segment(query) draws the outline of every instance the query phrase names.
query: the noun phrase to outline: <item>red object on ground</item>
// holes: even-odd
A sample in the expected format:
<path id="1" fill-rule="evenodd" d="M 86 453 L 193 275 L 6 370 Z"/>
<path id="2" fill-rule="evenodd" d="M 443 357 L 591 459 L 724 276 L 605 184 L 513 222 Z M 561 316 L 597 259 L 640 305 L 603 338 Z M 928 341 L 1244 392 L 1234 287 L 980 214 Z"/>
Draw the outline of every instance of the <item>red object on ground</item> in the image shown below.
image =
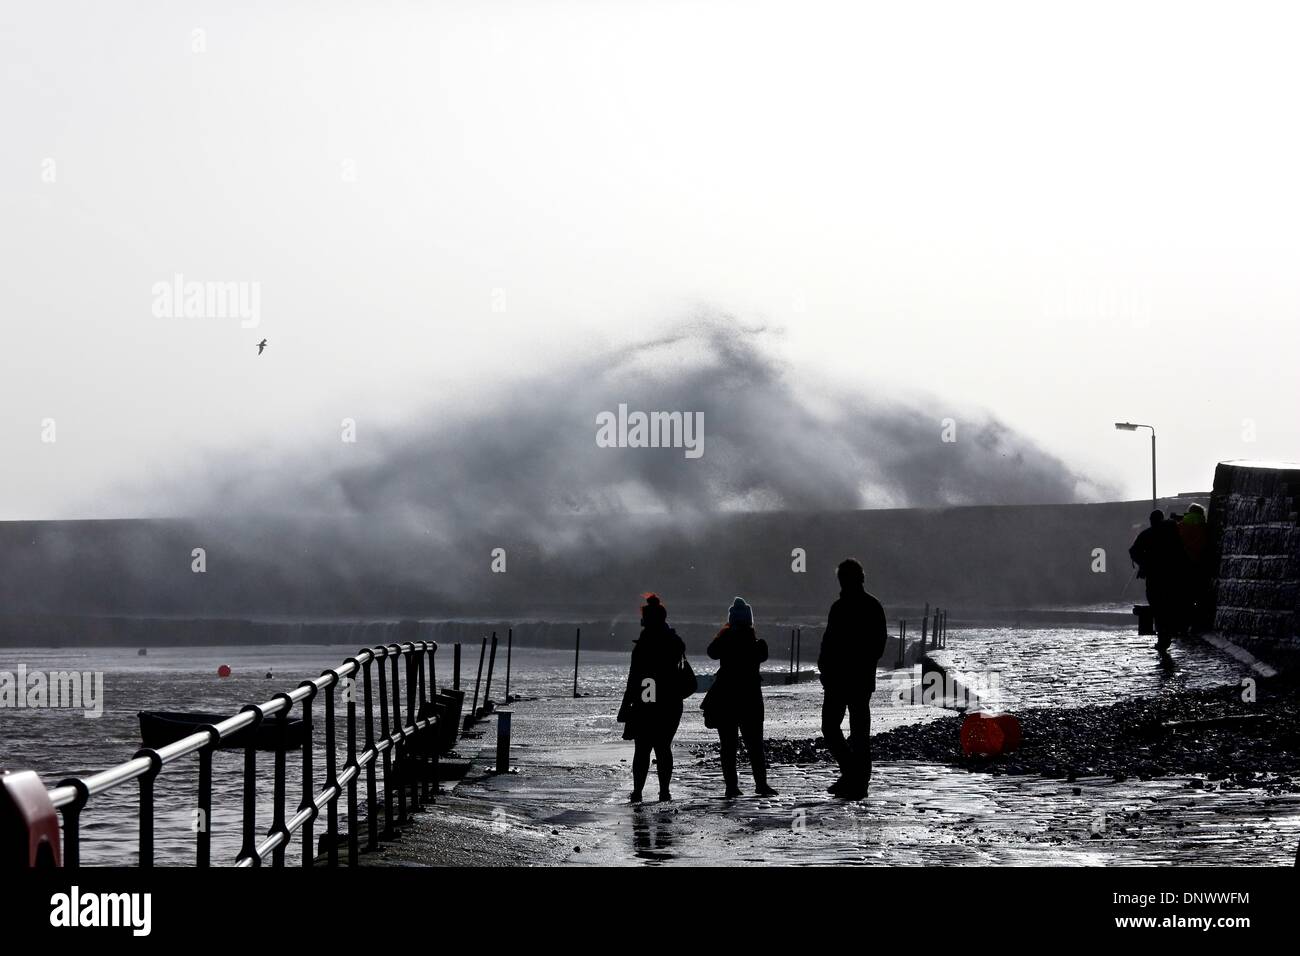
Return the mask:
<path id="1" fill-rule="evenodd" d="M 0 860 L 6 868 L 16 866 L 34 868 L 61 867 L 61 852 L 59 818 L 44 785 L 34 771 L 5 772 L 0 778 L 0 834 Z"/>
<path id="2" fill-rule="evenodd" d="M 1019 721 L 1011 714 L 992 714 L 977 712 L 968 715 L 963 722 L 960 732 L 960 740 L 963 753 L 968 756 L 996 756 L 1016 750 L 1022 742 L 1022 733 Z"/>
<path id="3" fill-rule="evenodd" d="M 217 673 L 219 677 L 224 678 L 230 677 L 232 672 L 229 665 L 224 664 L 219 666 Z"/>
<path id="4" fill-rule="evenodd" d="M 1018 749 L 1022 741 L 1022 733 L 1021 726 L 1017 718 L 1010 714 L 1004 713 L 996 716 L 994 720 L 1002 731 L 1004 737 L 1003 752 L 1010 752 Z"/>

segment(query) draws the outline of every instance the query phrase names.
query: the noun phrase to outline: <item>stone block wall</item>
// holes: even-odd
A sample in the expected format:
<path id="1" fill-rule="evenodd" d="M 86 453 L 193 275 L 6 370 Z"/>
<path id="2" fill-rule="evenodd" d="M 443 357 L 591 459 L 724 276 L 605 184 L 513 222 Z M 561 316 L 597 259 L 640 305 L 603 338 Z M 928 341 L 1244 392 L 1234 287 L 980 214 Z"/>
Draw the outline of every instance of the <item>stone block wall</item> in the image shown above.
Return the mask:
<path id="1" fill-rule="evenodd" d="M 1217 465 L 1209 512 L 1210 537 L 1217 564 L 1214 586 L 1215 628 L 1225 638 L 1239 644 L 1266 661 L 1290 667 L 1300 661 L 1300 464 L 1239 461 L 1228 461 Z"/>

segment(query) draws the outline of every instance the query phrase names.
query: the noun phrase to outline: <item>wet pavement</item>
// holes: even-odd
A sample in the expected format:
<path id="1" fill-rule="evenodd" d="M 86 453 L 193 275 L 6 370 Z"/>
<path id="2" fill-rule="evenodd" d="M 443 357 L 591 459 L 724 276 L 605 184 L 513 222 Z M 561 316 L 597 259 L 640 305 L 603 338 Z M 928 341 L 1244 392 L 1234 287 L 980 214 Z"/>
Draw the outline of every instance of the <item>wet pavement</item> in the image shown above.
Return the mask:
<path id="1" fill-rule="evenodd" d="M 717 738 L 703 726 L 696 701 L 689 701 L 677 742 L 671 802 L 629 806 L 631 743 L 622 741 L 615 697 L 557 697 L 514 703 L 512 773 L 490 774 L 493 721 L 484 722 L 478 742 L 488 748 L 474 770 L 374 862 L 397 864 L 809 865 L 838 863 L 909 865 L 1081 865 L 1148 864 L 1292 865 L 1300 836 L 1300 796 L 1206 787 L 1203 779 L 1175 776 L 1118 782 L 1109 777 L 1066 780 L 992 775 L 913 761 L 877 762 L 869 799 L 856 803 L 837 801 L 824 792 L 836 775 L 827 764 L 776 765 L 769 775 L 778 797 L 725 800 L 717 760 L 700 746 Z M 952 634 L 945 656 L 949 665 L 1003 665 L 1002 685 L 1010 705 L 1078 705 L 1240 681 L 1244 666 L 1199 643 L 1179 646 L 1162 666 L 1146 638 L 1111 630 L 1079 630 L 1064 644 L 1060 628 L 1050 634 L 1025 631 Z M 811 684 L 766 688 L 768 738 L 806 739 L 816 735 L 820 688 Z M 896 703 L 898 681 L 882 680 L 873 704 L 873 732 L 952 712 Z M 653 766 L 647 796 L 657 790 Z"/>

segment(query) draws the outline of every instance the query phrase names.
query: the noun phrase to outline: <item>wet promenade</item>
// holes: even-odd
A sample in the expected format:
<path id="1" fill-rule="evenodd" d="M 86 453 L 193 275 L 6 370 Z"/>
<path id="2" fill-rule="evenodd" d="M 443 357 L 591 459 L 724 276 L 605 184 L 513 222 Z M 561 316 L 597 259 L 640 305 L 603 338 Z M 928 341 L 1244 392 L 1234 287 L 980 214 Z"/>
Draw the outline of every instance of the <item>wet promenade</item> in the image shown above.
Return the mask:
<path id="1" fill-rule="evenodd" d="M 479 862 L 507 864 L 985 864 L 1008 865 L 1204 864 L 1291 865 L 1300 835 L 1300 796 L 1231 789 L 1189 776 L 1115 782 L 1110 777 L 1072 781 L 994 775 L 917 762 L 877 762 L 870 798 L 854 805 L 836 801 L 824 793 L 836 774 L 828 764 L 776 765 L 770 774 L 777 798 L 721 800 L 722 780 L 695 702 L 689 702 L 677 743 L 672 802 L 629 806 L 631 744 L 621 741 L 613 697 L 556 697 L 515 704 L 513 774 L 489 774 L 490 755 L 379 860 L 391 863 Z M 1008 706 L 1070 706 L 1238 682 L 1245 668 L 1201 642 L 1177 645 L 1169 662 L 1160 662 L 1149 641 L 1123 630 L 953 632 L 944 660 L 955 667 L 1000 667 Z M 814 683 L 767 689 L 768 738 L 806 739 L 816 735 L 820 688 Z M 892 699 L 898 685 L 882 679 L 873 709 L 874 731 L 946 713 L 936 708 L 897 704 Z M 489 721 L 479 742 L 491 749 L 494 734 Z"/>

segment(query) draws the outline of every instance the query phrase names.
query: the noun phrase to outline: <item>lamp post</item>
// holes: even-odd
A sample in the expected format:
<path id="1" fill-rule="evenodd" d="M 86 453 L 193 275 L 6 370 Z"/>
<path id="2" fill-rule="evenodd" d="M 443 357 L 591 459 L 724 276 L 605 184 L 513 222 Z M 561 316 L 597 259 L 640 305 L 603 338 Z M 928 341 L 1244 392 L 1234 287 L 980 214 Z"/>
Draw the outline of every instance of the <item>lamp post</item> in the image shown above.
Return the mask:
<path id="1" fill-rule="evenodd" d="M 1151 460 L 1152 482 L 1152 509 L 1156 510 L 1157 504 L 1156 463 L 1156 435 L 1154 427 L 1150 425 L 1127 422 L 1117 422 L 1114 427 L 1119 430 L 1130 431 L 1135 431 L 1142 427 L 1151 430 Z"/>

